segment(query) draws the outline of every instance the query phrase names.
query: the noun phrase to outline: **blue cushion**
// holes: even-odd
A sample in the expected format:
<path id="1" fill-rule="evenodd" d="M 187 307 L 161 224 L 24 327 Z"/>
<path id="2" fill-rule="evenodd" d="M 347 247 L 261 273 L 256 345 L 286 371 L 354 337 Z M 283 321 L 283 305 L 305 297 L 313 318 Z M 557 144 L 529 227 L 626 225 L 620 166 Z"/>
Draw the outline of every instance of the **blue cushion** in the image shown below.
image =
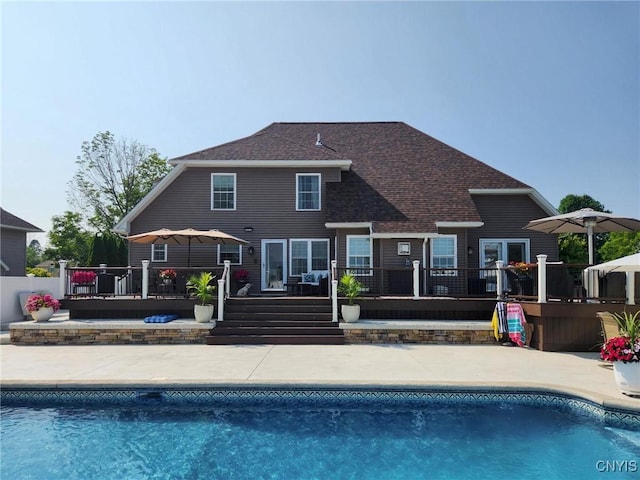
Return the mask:
<path id="1" fill-rule="evenodd" d="M 306 273 L 302 275 L 302 282 L 309 283 L 313 283 L 317 280 L 315 278 L 315 274 L 311 273 Z"/>
<path id="2" fill-rule="evenodd" d="M 151 316 L 144 318 L 144 323 L 167 323 L 178 318 L 179 318 L 179 316 L 175 314 L 167 314 L 163 315 L 157 315 Z"/>

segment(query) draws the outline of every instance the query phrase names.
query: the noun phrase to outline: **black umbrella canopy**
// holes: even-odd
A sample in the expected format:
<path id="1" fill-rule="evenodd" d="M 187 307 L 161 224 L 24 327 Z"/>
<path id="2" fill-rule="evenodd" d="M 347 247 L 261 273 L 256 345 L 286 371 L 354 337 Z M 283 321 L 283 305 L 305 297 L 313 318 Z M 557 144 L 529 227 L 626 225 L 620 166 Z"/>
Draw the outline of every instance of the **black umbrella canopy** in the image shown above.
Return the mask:
<path id="1" fill-rule="evenodd" d="M 248 244 L 249 242 L 240 238 L 228 234 L 219 230 L 198 230 L 190 228 L 179 230 L 173 230 L 165 228 L 161 229 L 129 236 L 126 238 L 130 241 L 135 243 L 156 244 L 181 245 L 189 245 L 187 266 L 190 266 L 190 251 L 192 243 L 203 245 L 232 244 L 230 245 Z"/>

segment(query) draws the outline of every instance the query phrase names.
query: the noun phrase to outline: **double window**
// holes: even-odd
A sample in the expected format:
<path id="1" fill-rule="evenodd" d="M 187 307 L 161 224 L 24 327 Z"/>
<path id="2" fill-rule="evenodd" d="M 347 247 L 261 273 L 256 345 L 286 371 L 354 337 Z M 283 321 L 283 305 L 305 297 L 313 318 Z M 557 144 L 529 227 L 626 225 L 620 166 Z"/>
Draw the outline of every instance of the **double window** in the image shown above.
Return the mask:
<path id="1" fill-rule="evenodd" d="M 372 263 L 372 244 L 370 236 L 351 235 L 347 237 L 347 268 L 351 270 L 355 275 L 364 275 L 368 276 L 372 275 L 372 271 L 370 270 Z"/>
<path id="2" fill-rule="evenodd" d="M 454 235 L 444 235 L 432 239 L 431 242 L 430 254 L 431 276 L 453 276 L 457 275 L 457 257 L 456 253 L 457 249 L 457 237 Z"/>
<path id="3" fill-rule="evenodd" d="M 237 194 L 236 189 L 236 174 L 232 173 L 227 174 L 219 173 L 214 173 L 211 177 L 211 210 L 236 210 L 236 198 Z"/>
<path id="4" fill-rule="evenodd" d="M 313 239 L 292 239 L 290 242 L 290 274 L 294 276 L 313 271 L 325 271 L 329 270 L 329 239 L 323 239 L 319 240 Z"/>
<path id="5" fill-rule="evenodd" d="M 306 211 L 311 210 L 313 211 L 321 209 L 321 174 L 296 174 L 296 210 Z"/>

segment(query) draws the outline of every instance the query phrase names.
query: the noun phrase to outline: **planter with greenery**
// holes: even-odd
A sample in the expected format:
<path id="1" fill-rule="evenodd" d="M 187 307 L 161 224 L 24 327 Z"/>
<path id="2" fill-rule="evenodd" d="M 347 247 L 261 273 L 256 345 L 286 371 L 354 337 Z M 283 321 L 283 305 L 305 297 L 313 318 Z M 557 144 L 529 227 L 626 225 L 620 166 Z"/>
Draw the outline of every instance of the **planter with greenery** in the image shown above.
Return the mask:
<path id="1" fill-rule="evenodd" d="M 215 277 L 211 272 L 202 272 L 198 275 L 194 275 L 190 277 L 186 285 L 190 295 L 197 298 L 200 303 L 194 306 L 194 316 L 197 322 L 206 323 L 210 321 L 213 316 L 214 310 L 214 306 L 211 302 L 214 296 L 216 286 L 212 283 Z"/>
<path id="2" fill-rule="evenodd" d="M 640 311 L 633 314 L 625 311 L 621 314 L 615 313 L 614 315 L 618 321 L 621 335 L 610 338 L 601 348 L 601 357 L 603 360 L 613 362 L 614 376 L 617 385 L 622 393 L 635 396 L 640 394 Z"/>
<path id="3" fill-rule="evenodd" d="M 359 298 L 363 288 L 362 283 L 358 281 L 352 273 L 347 272 L 342 276 L 338 285 L 338 290 L 339 294 L 347 298 L 348 303 L 341 306 L 341 311 L 344 322 L 350 323 L 358 321 L 360 314 L 360 305 L 353 302 Z"/>

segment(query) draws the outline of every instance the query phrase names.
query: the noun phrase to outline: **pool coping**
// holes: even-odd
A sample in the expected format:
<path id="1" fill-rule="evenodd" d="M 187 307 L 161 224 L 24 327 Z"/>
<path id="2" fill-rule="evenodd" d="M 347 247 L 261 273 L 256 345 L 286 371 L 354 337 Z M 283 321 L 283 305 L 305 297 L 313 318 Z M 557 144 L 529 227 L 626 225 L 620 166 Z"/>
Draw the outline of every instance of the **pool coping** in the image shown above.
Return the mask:
<path id="1" fill-rule="evenodd" d="M 595 398 L 587 392 L 537 385 L 501 385 L 478 383 L 465 383 L 412 385 L 392 383 L 373 383 L 369 382 L 342 384 L 329 383 L 235 382 L 174 382 L 170 384 L 158 382 L 43 382 L 39 383 L 5 382 L 0 393 L 4 405 L 12 406 L 17 402 L 58 402 L 137 402 L 165 400 L 172 404 L 201 405 L 213 401 L 234 405 L 261 404 L 265 401 L 293 402 L 297 405 L 316 405 L 320 402 L 330 402 L 331 407 L 371 405 L 384 407 L 421 408 L 435 402 L 457 405 L 469 403 L 531 404 L 546 407 L 564 408 L 590 415 L 602 421 L 605 426 L 640 431 L 640 408 L 632 408 L 615 400 Z"/>

